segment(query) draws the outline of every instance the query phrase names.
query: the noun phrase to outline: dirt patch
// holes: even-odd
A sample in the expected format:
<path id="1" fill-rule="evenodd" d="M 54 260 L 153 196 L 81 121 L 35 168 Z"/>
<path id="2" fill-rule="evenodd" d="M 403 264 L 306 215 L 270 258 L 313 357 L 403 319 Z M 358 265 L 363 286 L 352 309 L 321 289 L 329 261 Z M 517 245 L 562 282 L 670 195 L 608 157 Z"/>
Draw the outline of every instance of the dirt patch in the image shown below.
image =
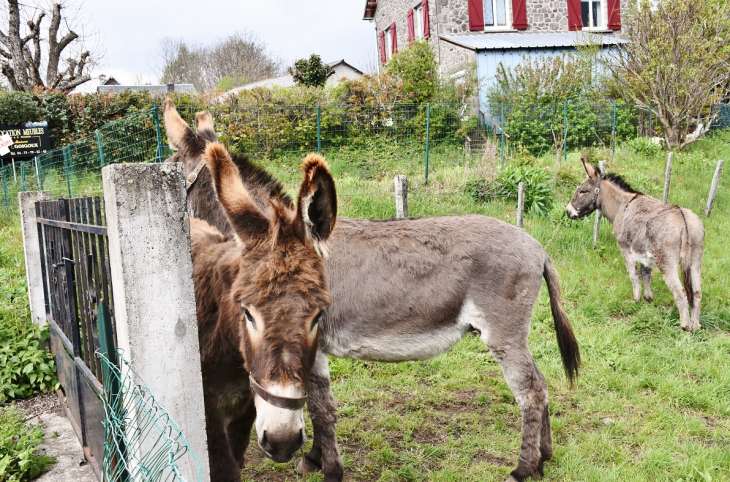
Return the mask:
<path id="1" fill-rule="evenodd" d="M 15 402 L 15 406 L 27 414 L 28 418 L 36 416 L 45 413 L 49 413 L 65 417 L 62 405 L 56 393 L 52 392 L 53 393 L 42 393 L 28 399 L 17 401 Z"/>
<path id="2" fill-rule="evenodd" d="M 495 465 L 503 467 L 512 468 L 512 462 L 504 458 L 488 453 L 482 451 L 478 451 L 472 459 L 472 461 L 476 461 L 478 462 L 483 461 Z"/>

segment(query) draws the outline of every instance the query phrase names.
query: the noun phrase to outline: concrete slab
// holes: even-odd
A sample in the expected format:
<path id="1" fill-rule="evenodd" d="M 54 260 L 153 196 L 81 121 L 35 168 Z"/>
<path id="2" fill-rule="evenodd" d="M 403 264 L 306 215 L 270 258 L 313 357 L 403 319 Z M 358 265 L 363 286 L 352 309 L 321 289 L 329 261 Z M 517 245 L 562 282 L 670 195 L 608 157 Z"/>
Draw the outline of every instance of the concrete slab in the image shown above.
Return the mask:
<path id="1" fill-rule="evenodd" d="M 38 448 L 38 452 L 47 455 L 57 457 L 57 461 L 50 470 L 34 480 L 38 482 L 98 482 L 96 477 L 86 459 L 80 443 L 68 419 L 62 415 L 51 413 L 44 413 L 32 418 L 26 423 L 37 424 L 39 419 L 43 421 L 43 427 L 45 435 L 45 440 Z"/>

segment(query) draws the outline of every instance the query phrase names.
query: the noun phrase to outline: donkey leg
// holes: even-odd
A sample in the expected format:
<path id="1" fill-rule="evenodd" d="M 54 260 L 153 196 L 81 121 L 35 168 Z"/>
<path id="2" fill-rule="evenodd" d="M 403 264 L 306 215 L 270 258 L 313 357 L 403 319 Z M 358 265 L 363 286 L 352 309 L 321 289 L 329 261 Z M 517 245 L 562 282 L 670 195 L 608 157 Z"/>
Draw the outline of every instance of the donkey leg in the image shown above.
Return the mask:
<path id="1" fill-rule="evenodd" d="M 684 330 L 691 331 L 693 328 L 690 322 L 689 307 L 687 297 L 677 271 L 677 265 L 663 269 L 659 269 L 662 273 L 664 281 L 672 293 L 679 312 L 681 326 Z"/>
<path id="2" fill-rule="evenodd" d="M 622 250 L 622 254 L 625 260 L 626 267 L 632 284 L 633 292 L 633 298 L 635 302 L 639 302 L 641 299 L 641 283 L 639 267 L 636 260 L 633 258 L 628 250 Z"/>
<path id="3" fill-rule="evenodd" d="M 341 458 L 335 434 L 336 412 L 336 402 L 330 386 L 330 380 L 327 356 L 320 350 L 318 350 L 310 377 L 309 392 L 307 404 L 314 431 L 312 449 L 305 454 L 304 458 L 297 466 L 297 473 L 310 472 L 322 469 L 325 482 L 338 482 L 342 480 L 344 475 L 344 465 Z"/>
<path id="4" fill-rule="evenodd" d="M 543 417 L 547 408 L 547 392 L 525 340 L 514 344 L 505 344 L 497 346 L 490 346 L 490 350 L 502 369 L 508 384 L 515 397 L 522 414 L 522 440 L 520 456 L 517 468 L 510 473 L 510 480 L 521 482 L 532 476 L 540 477 L 541 455 L 541 436 L 543 431 L 550 428 L 543 425 Z M 552 455 L 550 450 L 546 448 L 546 455 Z"/>
<path id="5" fill-rule="evenodd" d="M 701 275 L 703 260 L 702 261 L 703 251 L 703 245 L 701 244 L 698 246 L 694 246 L 692 250 L 691 278 L 691 282 L 693 293 L 693 300 L 691 308 L 691 326 L 692 330 L 701 328 L 700 321 L 700 307 L 702 295 L 701 288 Z"/>
<path id="6" fill-rule="evenodd" d="M 548 388 L 546 380 L 535 363 L 535 371 L 546 395 L 546 399 L 542 419 L 542 424 L 540 438 L 540 459 L 537 471 L 540 476 L 544 476 L 543 469 L 544 462 L 549 461 L 552 457 L 553 452 L 552 447 L 552 436 L 548 402 L 547 398 Z"/>
<path id="7" fill-rule="evenodd" d="M 233 455 L 224 426 L 223 421 L 206 413 L 206 428 L 208 443 L 209 462 L 210 466 L 211 482 L 232 482 L 241 480 L 241 470 Z"/>
<path id="8" fill-rule="evenodd" d="M 226 431 L 232 453 L 241 470 L 244 468 L 245 458 L 245 453 L 250 442 L 251 430 L 256 418 L 256 410 L 253 401 L 250 401 L 244 413 L 230 421 L 226 429 Z"/>
<path id="9" fill-rule="evenodd" d="M 652 275 L 652 267 L 646 266 L 639 264 L 644 287 L 644 299 L 649 302 L 653 301 L 653 294 L 651 290 L 650 284 Z"/>

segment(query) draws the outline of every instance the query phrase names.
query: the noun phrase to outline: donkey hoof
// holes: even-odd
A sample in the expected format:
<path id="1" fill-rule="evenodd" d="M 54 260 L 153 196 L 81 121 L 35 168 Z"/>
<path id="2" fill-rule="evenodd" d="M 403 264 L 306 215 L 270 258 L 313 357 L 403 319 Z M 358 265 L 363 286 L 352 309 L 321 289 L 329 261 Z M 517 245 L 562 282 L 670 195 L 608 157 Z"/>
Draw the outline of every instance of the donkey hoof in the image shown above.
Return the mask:
<path id="1" fill-rule="evenodd" d="M 310 459 L 306 454 L 300 461 L 296 467 L 296 471 L 299 476 L 301 476 L 306 473 L 311 473 L 323 470 L 321 464 L 317 461 Z"/>
<path id="2" fill-rule="evenodd" d="M 653 302 L 653 295 L 645 295 L 644 297 L 645 301 L 649 302 Z"/>

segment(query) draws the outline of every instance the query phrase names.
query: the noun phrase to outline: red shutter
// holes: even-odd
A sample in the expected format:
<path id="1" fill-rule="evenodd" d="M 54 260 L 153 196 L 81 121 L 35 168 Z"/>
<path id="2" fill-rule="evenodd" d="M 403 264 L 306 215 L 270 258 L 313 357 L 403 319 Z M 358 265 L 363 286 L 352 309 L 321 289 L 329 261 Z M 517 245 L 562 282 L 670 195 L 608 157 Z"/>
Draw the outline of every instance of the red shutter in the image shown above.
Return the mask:
<path id="1" fill-rule="evenodd" d="M 422 0 L 423 20 L 423 34 L 424 38 L 430 38 L 430 26 L 429 19 L 428 4 L 428 0 Z"/>
<path id="2" fill-rule="evenodd" d="M 380 53 L 380 57 L 381 63 L 385 63 L 387 59 L 386 55 L 385 42 L 385 31 L 382 31 L 379 35 Z"/>
<path id="3" fill-rule="evenodd" d="M 568 26 L 570 31 L 582 30 L 581 0 L 567 0 L 568 6 Z"/>
<path id="4" fill-rule="evenodd" d="M 409 10 L 407 14 L 408 28 L 408 34 L 409 42 L 413 42 L 415 39 L 415 31 L 414 26 L 413 9 Z"/>
<path id="5" fill-rule="evenodd" d="M 525 30 L 528 26 L 526 16 L 526 0 L 512 0 L 513 22 L 513 28 L 519 30 Z"/>
<path id="6" fill-rule="evenodd" d="M 607 0 L 608 18 L 608 28 L 611 30 L 621 30 L 620 7 L 620 0 Z"/>
<path id="7" fill-rule="evenodd" d="M 397 53 L 397 42 L 396 25 L 394 21 L 391 25 L 390 29 L 391 33 L 392 52 L 390 53 L 394 54 Z"/>
<path id="8" fill-rule="evenodd" d="M 469 26 L 470 31 L 483 31 L 484 29 L 483 2 L 482 4 L 482 0 L 468 0 L 468 4 Z"/>

